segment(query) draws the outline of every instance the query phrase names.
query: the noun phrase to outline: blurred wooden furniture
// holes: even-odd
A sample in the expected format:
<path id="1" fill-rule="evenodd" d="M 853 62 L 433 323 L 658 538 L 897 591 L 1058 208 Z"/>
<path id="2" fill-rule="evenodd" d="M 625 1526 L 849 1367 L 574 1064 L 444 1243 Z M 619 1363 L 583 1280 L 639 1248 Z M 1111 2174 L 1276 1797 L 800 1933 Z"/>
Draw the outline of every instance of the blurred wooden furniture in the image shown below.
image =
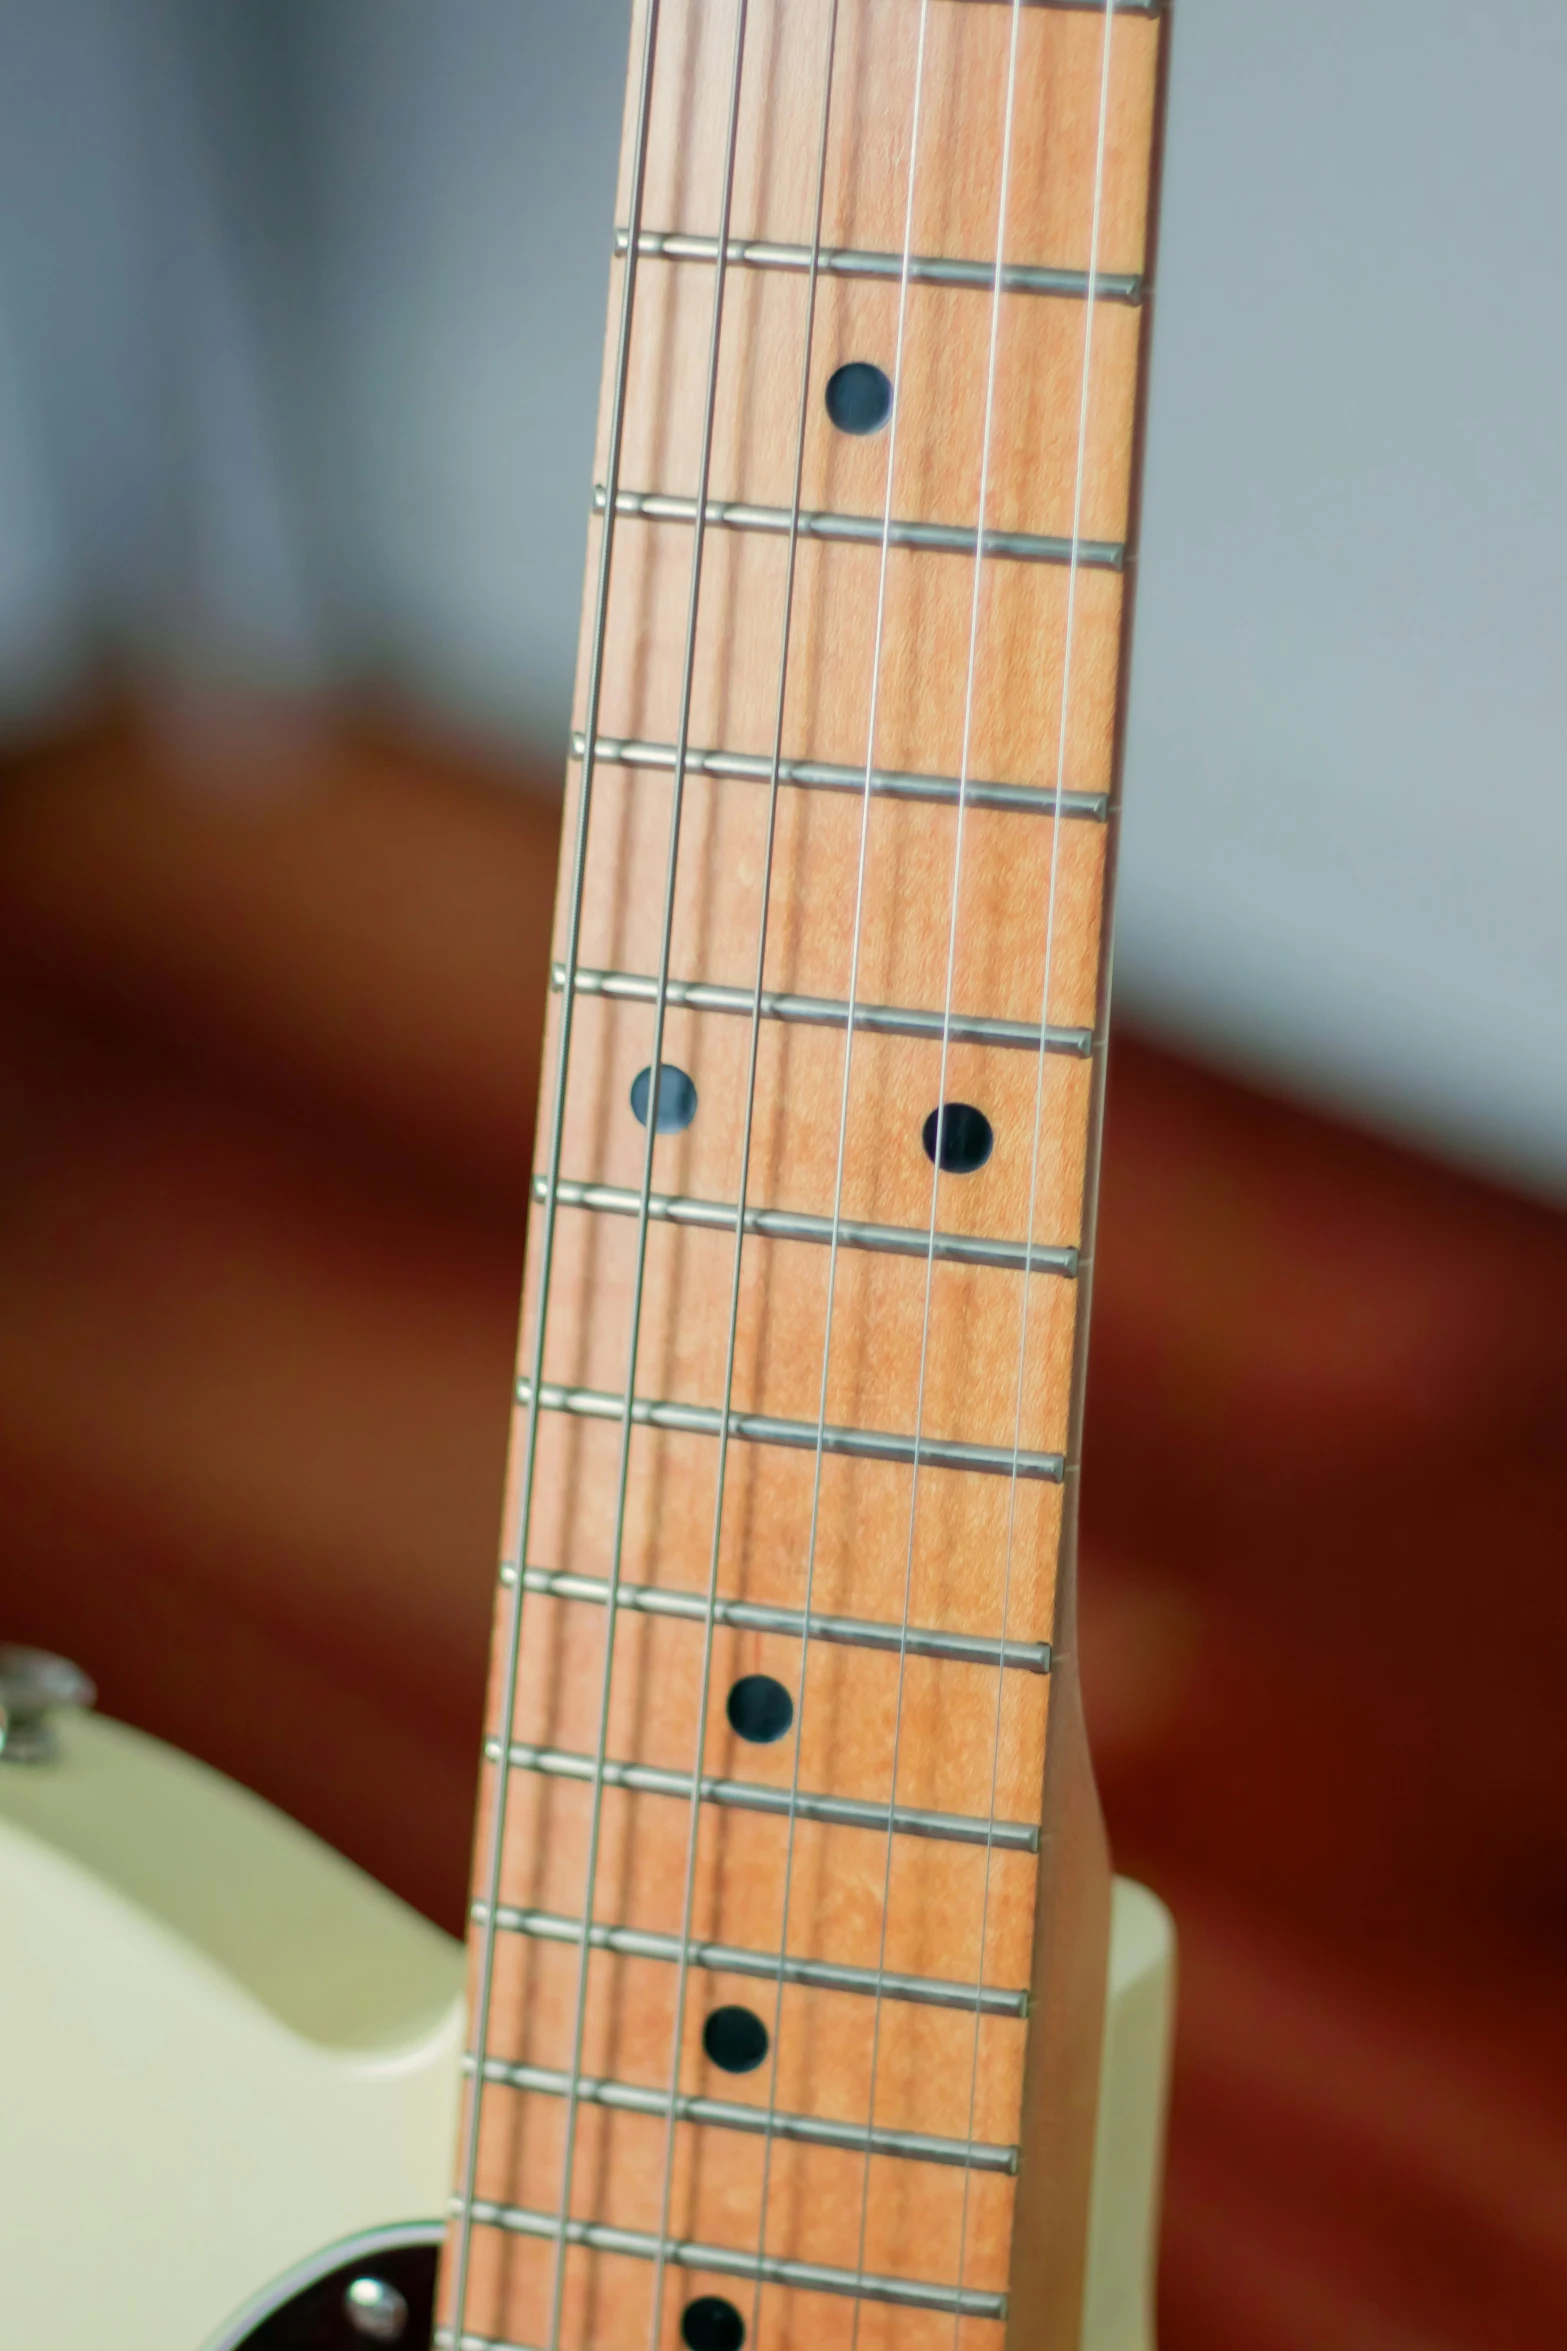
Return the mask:
<path id="1" fill-rule="evenodd" d="M 230 741 L 111 728 L 12 772 L 1 804 L 6 1094 L 0 1402 L 6 1614 L 19 1640 L 47 1622 L 63 1647 L 97 1658 L 104 1705 L 256 1786 L 454 1929 L 462 1914 L 521 1249 L 557 811 L 454 762 L 367 745 L 261 740 L 247 725 Z"/>
<path id="2" fill-rule="evenodd" d="M 1567 1605 L 1567 1227 L 1557 1215 L 1121 1038 L 1113 1064 L 1088 1435 L 1084 1588 L 1091 1727 L 1119 1860 L 1162 1890 L 1181 1918 L 1184 1974 L 1165 2247 L 1166 2351 L 1546 2351 L 1567 2333 L 1567 1829 L 1567 1738 L 1558 1687 Z M 113 1711 L 237 1773 L 451 1926 L 461 1914 L 519 1263 L 557 815 L 500 765 L 410 731 L 189 714 L 175 727 L 106 720 L 10 761 L 0 794 L 0 1099 L 0 1629 L 81 1656 Z"/>

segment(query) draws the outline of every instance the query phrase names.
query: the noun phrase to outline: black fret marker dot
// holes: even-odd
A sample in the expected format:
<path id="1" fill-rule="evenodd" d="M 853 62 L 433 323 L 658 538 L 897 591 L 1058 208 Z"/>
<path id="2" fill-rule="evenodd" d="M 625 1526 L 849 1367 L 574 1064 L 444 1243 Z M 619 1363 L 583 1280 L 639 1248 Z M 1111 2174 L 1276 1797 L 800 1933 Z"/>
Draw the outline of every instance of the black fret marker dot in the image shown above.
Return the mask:
<path id="1" fill-rule="evenodd" d="M 672 1064 L 665 1063 L 660 1066 L 655 1123 L 656 1132 L 663 1133 L 682 1131 L 691 1125 L 696 1115 L 698 1103 L 697 1089 L 689 1074 Z M 651 1083 L 651 1067 L 646 1067 L 637 1074 L 630 1089 L 630 1104 L 637 1121 L 646 1127 Z"/>
<path id="2" fill-rule="evenodd" d="M 739 1736 L 754 1744 L 771 1744 L 783 1738 L 792 1726 L 795 1706 L 790 1693 L 779 1681 L 765 1674 L 753 1674 L 739 1678 L 730 1689 L 727 1701 L 727 1713 L 730 1724 Z"/>
<path id="3" fill-rule="evenodd" d="M 875 434 L 887 424 L 893 405 L 893 385 L 887 374 L 872 362 L 852 361 L 841 366 L 829 377 L 825 390 L 825 402 L 832 424 L 844 433 L 861 437 Z"/>
<path id="4" fill-rule="evenodd" d="M 691 2351 L 740 2351 L 746 2336 L 745 2323 L 738 2309 L 726 2299 L 716 2296 L 705 2296 L 696 2299 L 686 2306 L 681 2319 L 682 2338 Z"/>
<path id="5" fill-rule="evenodd" d="M 974 1105 L 953 1102 L 932 1111 L 924 1123 L 922 1138 L 925 1154 L 945 1172 L 963 1174 L 975 1172 L 989 1160 L 994 1146 L 994 1131 L 988 1118 Z"/>
<path id="6" fill-rule="evenodd" d="M 746 2007 L 735 2005 L 717 2008 L 707 2018 L 703 2033 L 703 2046 L 709 2058 L 722 2069 L 734 2073 L 748 2073 L 760 2066 L 768 2053 L 769 2037 L 763 2021 Z"/>

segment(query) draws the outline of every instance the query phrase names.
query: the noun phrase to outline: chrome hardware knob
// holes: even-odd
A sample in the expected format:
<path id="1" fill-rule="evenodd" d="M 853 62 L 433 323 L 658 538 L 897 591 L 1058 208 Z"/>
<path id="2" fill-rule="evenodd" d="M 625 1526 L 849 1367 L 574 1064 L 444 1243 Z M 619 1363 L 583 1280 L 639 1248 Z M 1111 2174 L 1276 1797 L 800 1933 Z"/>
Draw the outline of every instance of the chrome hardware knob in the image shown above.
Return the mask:
<path id="1" fill-rule="evenodd" d="M 407 2326 L 409 2315 L 408 2303 L 402 2293 L 386 2280 L 370 2275 L 353 2278 L 343 2296 L 344 2313 L 352 2330 L 367 2340 L 376 2343 L 394 2343 L 401 2340 Z"/>
<path id="2" fill-rule="evenodd" d="M 91 1680 L 69 1660 L 32 1648 L 0 1646 L 0 1763 L 24 1764 L 45 1763 L 53 1759 L 57 1746 L 48 1717 L 58 1707 L 90 1708 L 97 1694 Z"/>

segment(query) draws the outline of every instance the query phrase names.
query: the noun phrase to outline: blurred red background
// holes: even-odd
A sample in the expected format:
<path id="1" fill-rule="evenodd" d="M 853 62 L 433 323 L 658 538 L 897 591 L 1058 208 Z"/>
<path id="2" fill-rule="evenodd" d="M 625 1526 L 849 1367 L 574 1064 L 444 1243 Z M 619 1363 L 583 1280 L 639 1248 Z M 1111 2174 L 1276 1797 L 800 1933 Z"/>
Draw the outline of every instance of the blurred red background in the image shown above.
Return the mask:
<path id="1" fill-rule="evenodd" d="M 152 718 L 112 713 L 10 758 L 0 786 L 0 1205 L 0 1635 L 66 1650 L 95 1675 L 107 1710 L 192 1750 L 283 1805 L 455 1932 L 460 1932 L 554 872 L 555 805 L 500 762 L 404 726 L 193 706 Z M 1118 1858 L 1177 1910 L 1183 1959 L 1163 2269 L 1163 2351 L 1553 2351 L 1567 2339 L 1567 1725 L 1567 1219 L 1120 1035 L 1112 1059 L 1087 1442 L 1083 1588 L 1090 1721 Z"/>

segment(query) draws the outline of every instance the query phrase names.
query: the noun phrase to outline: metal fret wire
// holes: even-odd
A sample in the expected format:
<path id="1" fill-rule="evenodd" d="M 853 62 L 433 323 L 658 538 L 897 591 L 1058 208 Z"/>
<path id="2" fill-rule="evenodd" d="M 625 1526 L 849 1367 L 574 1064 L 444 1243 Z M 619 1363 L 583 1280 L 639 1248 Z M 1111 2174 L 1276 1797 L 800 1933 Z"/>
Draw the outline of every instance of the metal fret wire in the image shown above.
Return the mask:
<path id="1" fill-rule="evenodd" d="M 1030 2013 L 1027 1989 L 963 1984 L 954 1979 L 926 1977 L 894 1971 L 886 1977 L 887 1996 L 919 2005 L 968 2009 L 977 1998 L 986 2014 L 1021 2019 Z M 673 1963 L 680 1956 L 676 1937 L 650 1930 L 596 1924 L 590 1932 L 594 1947 L 619 1956 Z M 867 1995 L 875 1989 L 873 1972 L 832 1962 L 785 1957 L 781 1965 L 785 1980 L 807 1987 Z M 775 1953 L 699 1940 L 690 1945 L 692 1964 L 710 1971 L 773 1979 L 781 1972 Z M 581 1920 L 539 1910 L 502 1905 L 495 1914 L 498 1930 L 556 1943 L 576 1943 L 582 1935 Z M 482 1904 L 470 1905 L 470 1918 L 482 1922 Z"/>
<path id="2" fill-rule="evenodd" d="M 1074 557 L 1069 570 L 1056 767 L 1057 817 L 1065 779 L 1079 572 L 1075 554 L 1082 528 L 1091 397 L 1094 302 L 1091 294 L 1099 259 L 1116 0 L 1106 0 L 1089 255 L 1090 298 L 1085 305 L 1072 537 Z M 1012 1476 L 1009 1487 L 1007 1536 L 1003 1569 L 1002 1636 L 1006 1633 L 1014 1555 L 1031 1282 L 1024 1276 L 1016 1377 Z M 989 1921 L 993 1837 L 1003 1716 L 1004 1664 L 997 1675 L 988 1817 L 993 1829 L 987 1839 L 982 1885 L 980 1939 L 976 1979 L 982 1983 Z M 1042 982 L 1042 1006 L 1049 1005 L 1058 878 L 1060 821 L 1052 829 Z M 1046 1058 L 1043 1048 L 1038 1058 L 1026 1246 L 1032 1246 L 1039 1177 Z M 977 2002 L 974 2013 L 967 2129 L 972 2134 L 977 2111 L 981 2019 Z M 958 2276 L 962 2278 L 971 2202 L 972 2165 L 965 2159 L 961 2197 Z M 954 2319 L 953 2351 L 959 2351 L 960 2327 Z"/>
<path id="3" fill-rule="evenodd" d="M 1074 1245 L 1037 1244 L 1030 1260 L 1026 1244 L 1002 1238 L 942 1231 L 937 1236 L 937 1256 L 943 1260 L 1018 1272 L 1037 1271 L 1072 1280 L 1078 1273 L 1079 1251 Z M 830 1220 L 792 1209 L 744 1209 L 745 1232 L 759 1238 L 788 1243 L 824 1244 L 830 1232 Z M 733 1227 L 738 1210 L 733 1206 L 688 1195 L 653 1194 L 649 1211 L 655 1219 L 699 1230 L 726 1231 Z M 592 1214 L 623 1215 L 635 1213 L 636 1195 L 628 1188 L 562 1177 L 557 1189 L 560 1206 Z M 911 1256 L 921 1254 L 922 1237 L 918 1229 L 844 1219 L 840 1235 L 843 1245 L 875 1253 Z M 534 1179 L 534 1198 L 544 1199 L 543 1178 Z"/>
<path id="4" fill-rule="evenodd" d="M 1011 173 L 1021 0 L 1012 0 L 999 179 L 995 271 L 991 308 L 960 758 L 937 1100 L 938 1133 L 933 1154 L 925 1274 L 896 1693 L 893 1715 L 892 1803 L 896 1803 L 920 1487 L 920 1447 L 927 1379 L 941 1168 L 941 1106 L 946 1100 L 952 1029 L 965 836 L 966 785 L 971 763 L 976 683 L 1003 282 L 1005 232 Z M 885 1857 L 877 1965 L 878 1988 L 873 2001 L 868 2111 L 874 2117 L 883 2009 L 880 1982 L 884 1979 L 895 1839 L 889 1824 Z M 868 2151 L 863 2162 L 856 2275 L 865 2276 L 872 2163 Z M 987 1876 L 994 1839 L 995 1785 L 984 1835 Z M 961 2225 L 955 2283 L 961 2293 L 966 2241 Z M 856 2299 L 851 2325 L 851 2351 L 858 2345 L 862 2304 Z M 970 2167 L 966 2159 L 963 2171 L 965 2204 Z M 917 158 L 911 158 L 911 181 Z"/>
<path id="5" fill-rule="evenodd" d="M 715 274 L 675 762 L 672 780 L 668 848 L 634 1272 L 629 1320 L 627 1372 L 614 1519 L 598 1726 L 584 1878 L 584 1931 L 576 1986 L 570 2066 L 571 2082 L 562 2135 L 559 2227 L 553 2264 L 547 2351 L 559 2351 L 579 2104 L 576 2086 L 582 2071 L 597 1865 L 601 1837 L 614 1655 L 620 1611 L 615 1603 L 623 1558 L 634 1420 L 632 1413 L 645 1283 L 653 1161 L 656 1142 L 687 751 L 693 696 L 708 494 L 710 486 L 727 264 L 721 249 Z M 749 0 L 737 0 L 719 232 L 721 248 L 727 246 L 731 224 L 738 129 Z"/>
<path id="6" fill-rule="evenodd" d="M 816 194 L 788 534 L 773 743 L 761 884 L 734 1245 L 678 1963 L 673 2010 L 670 2101 L 660 2199 L 658 2251 L 651 2297 L 649 2351 L 659 2351 L 669 2235 L 708 1709 L 710 1697 L 772 880 L 775 852 L 821 244 L 839 1 L 831 0 L 820 125 Z M 727 252 L 729 218 L 727 209 L 718 240 L 718 254 Z"/>
<path id="7" fill-rule="evenodd" d="M 826 1306 L 803 1608 L 804 1625 L 784 1861 L 780 1961 L 787 1951 L 810 1650 L 809 1629 L 814 1591 L 827 1418 L 828 1384 L 842 1215 L 848 1117 L 855 1034 L 853 1008 L 857 1003 L 869 834 L 893 520 L 893 508 L 913 242 L 916 170 L 923 105 L 930 0 L 921 0 L 911 113 L 908 171 L 882 525 L 867 724 L 844 1057 L 826 1293 Z M 765 2256 L 778 2086 L 778 2050 L 784 1987 L 781 1971 L 774 2007 L 768 2089 L 768 2125 L 764 2136 L 757 2237 L 759 2257 Z M 761 2275 L 753 2292 L 751 2337 L 760 2347 Z"/>
<path id="8" fill-rule="evenodd" d="M 956 779 L 910 771 L 875 770 L 871 789 L 877 796 L 936 805 L 956 805 Z M 1054 812 L 1057 796 L 1053 788 L 970 780 L 968 790 L 969 806 L 1031 814 Z M 803 789 L 859 794 L 863 787 L 862 771 L 836 763 L 810 760 L 789 760 L 782 763 L 782 782 Z M 687 770 L 714 778 L 768 781 L 770 763 L 758 755 L 708 747 L 688 751 Z M 672 748 L 655 742 L 601 737 L 595 749 L 599 763 L 630 768 L 668 769 L 672 763 Z M 1109 814 L 1109 793 L 1066 792 L 1060 795 L 1060 814 L 1072 820 L 1105 823 Z M 571 757 L 581 759 L 585 740 L 579 731 L 571 736 Z"/>
<path id="9" fill-rule="evenodd" d="M 998 1841 L 1011 1850 L 1038 1852 L 1040 1836 L 1039 1824 L 1027 1822 L 987 1822 L 983 1816 L 948 1813 L 811 1790 L 797 1799 L 801 1818 L 876 1831 L 888 1824 L 900 1834 L 984 1845 L 988 1826 Z M 516 1739 L 508 1745 L 489 1737 L 483 1746 L 486 1759 L 507 1758 L 513 1767 L 551 1778 L 596 1784 L 595 1764 L 586 1755 Z M 790 1811 L 786 1792 L 769 1783 L 741 1781 L 702 1772 L 695 1791 L 704 1804 L 777 1816 Z M 692 1792 L 691 1775 L 668 1767 L 607 1757 L 600 1768 L 604 1785 L 654 1795 L 689 1797 Z"/>
<path id="10" fill-rule="evenodd" d="M 823 1424 L 821 1450 L 853 1458 L 905 1462 L 913 1459 L 914 1438 L 895 1432 L 868 1430 L 858 1424 Z M 640 1396 L 633 1400 L 631 1418 L 636 1424 L 671 1431 L 718 1436 L 721 1423 L 717 1406 Z M 988 1475 L 1011 1476 L 1012 1464 L 1008 1448 L 931 1437 L 922 1443 L 926 1461 Z M 817 1451 L 816 1423 L 753 1413 L 731 1413 L 732 1430 L 749 1442 L 778 1445 L 794 1450 Z M 573 1388 L 545 1382 L 538 1395 L 545 1409 L 619 1424 L 625 1418 L 624 1393 Z M 1063 1454 L 1024 1452 L 1018 1456 L 1023 1475 L 1061 1484 L 1065 1467 Z M 526 1381 L 518 1381 L 518 1401 L 527 1401 Z"/>
<path id="11" fill-rule="evenodd" d="M 982 553 L 1019 562 L 1064 567 L 1074 558 L 1071 543 L 1066 538 L 1000 529 L 986 533 L 979 546 Z M 891 544 L 914 551 L 969 556 L 976 551 L 976 534 L 966 526 L 905 518 L 891 525 Z M 703 509 L 707 527 L 772 536 L 786 535 L 788 511 L 758 503 L 709 499 Z M 815 510 L 801 514 L 798 527 L 800 535 L 833 544 L 878 545 L 882 533 L 876 518 L 845 511 Z M 617 512 L 657 523 L 682 523 L 695 519 L 696 501 L 680 494 L 622 489 L 616 497 Z M 1118 541 L 1089 541 L 1076 550 L 1080 563 L 1118 572 L 1123 568 L 1124 549 Z M 592 511 L 603 512 L 606 493 L 597 488 Z"/>
<path id="12" fill-rule="evenodd" d="M 1034 297 L 1086 300 L 1089 291 L 1086 273 L 1038 265 L 1010 265 L 1005 275 L 1004 292 Z M 930 255 L 916 257 L 911 266 L 911 281 L 951 290 L 988 289 L 992 282 L 992 268 L 981 261 Z M 900 256 L 865 248 L 825 248 L 819 256 L 822 274 L 895 283 L 900 273 Z M 729 256 L 732 266 L 802 273 L 809 263 L 810 248 L 774 240 L 737 238 L 730 241 Z M 716 238 L 680 231 L 644 231 L 637 242 L 642 258 L 704 264 L 716 258 Z M 1139 276 L 1103 276 L 1097 284 L 1095 298 L 1133 306 L 1143 298 L 1143 285 Z M 627 231 L 616 228 L 615 252 L 627 250 Z"/>
<path id="13" fill-rule="evenodd" d="M 756 2135 L 766 2127 L 766 2110 L 758 2104 L 673 2092 L 613 2078 L 582 2078 L 579 2084 L 579 2097 L 608 2111 L 650 2117 L 667 2117 L 705 2127 Z M 797 2143 L 858 2152 L 864 2149 L 894 2158 L 959 2167 L 965 2159 L 965 2143 L 942 2135 L 856 2124 L 802 2112 L 775 2117 L 775 2134 Z M 562 2070 L 490 2059 L 484 2065 L 485 2079 L 498 2085 L 542 2096 L 564 2097 L 569 2078 Z M 1015 2146 L 985 2141 L 971 2151 L 974 2165 L 990 2174 L 1015 2175 L 1018 2151 Z M 473 2059 L 464 2057 L 462 2070 L 471 2076 Z"/>
<path id="14" fill-rule="evenodd" d="M 1004 2316 L 1005 2296 L 992 2293 L 962 2293 L 956 2288 L 902 2276 L 868 2276 L 858 2281 L 852 2271 L 789 2257 L 752 2255 L 727 2246 L 679 2240 L 667 2246 L 668 2259 L 680 2267 L 731 2277 L 770 2281 L 798 2289 L 871 2299 L 906 2309 L 955 2310 L 958 2314 L 997 2320 Z M 562 2225 L 555 2216 L 526 2207 L 497 2202 L 479 2204 L 477 2217 L 493 2226 L 523 2237 L 585 2246 L 590 2251 L 647 2260 L 656 2258 L 657 2243 L 649 2231 L 575 2218 Z"/>
<path id="15" fill-rule="evenodd" d="M 759 1009 L 764 1018 L 811 1027 L 842 1028 L 850 1023 L 868 1033 L 925 1039 L 940 1038 L 945 1017 L 953 1041 L 1035 1052 L 1041 1034 L 1035 1025 L 998 1016 L 941 1014 L 927 1008 L 862 1003 L 770 990 L 762 992 Z M 752 992 L 722 983 L 668 978 L 665 987 L 666 1001 L 673 1006 L 730 1016 L 751 1014 L 754 1008 Z M 649 975 L 580 967 L 576 975 L 577 992 L 615 1002 L 654 1002 L 659 982 Z M 1092 1051 L 1092 1030 L 1062 1027 L 1045 1032 L 1050 1049 L 1086 1060 Z M 562 985 L 564 969 L 552 966 L 551 987 Z"/>
<path id="16" fill-rule="evenodd" d="M 982 1636 L 968 1636 L 927 1628 L 911 1628 L 908 1635 L 910 1654 L 992 1666 L 1004 1654 L 1007 1663 L 1035 1673 L 1050 1671 L 1051 1655 L 1049 1644 L 1001 1641 Z M 668 1587 L 623 1582 L 617 1592 L 617 1605 L 652 1615 L 701 1622 L 707 1603 L 700 1593 Z M 715 1598 L 712 1603 L 717 1622 L 740 1629 L 798 1636 L 805 1629 L 801 1611 L 773 1605 Z M 810 1619 L 811 1637 L 829 1644 L 887 1650 L 897 1648 L 898 1627 L 880 1622 L 818 1613 Z M 607 1604 L 607 1588 L 602 1580 L 569 1572 L 530 1568 L 524 1572 L 527 1590 L 566 1601 L 594 1605 Z M 502 1568 L 502 1581 L 515 1581 L 516 1567 L 508 1562 Z"/>
<path id="17" fill-rule="evenodd" d="M 598 737 L 615 521 L 612 502 L 602 526 L 584 712 L 585 753 L 580 778 L 566 945 L 566 976 L 557 1035 L 546 1198 L 539 1239 L 538 1297 L 521 1486 L 518 1558 L 528 1555 L 541 1412 L 537 1399 L 541 1383 L 557 1219 L 556 1187 L 559 1181 L 575 992 L 573 980 L 579 954 L 596 741 Z M 485 1873 L 487 1917 L 480 1942 L 474 2009 L 475 2045 L 486 2048 L 493 1994 L 497 1912 L 510 1775 L 503 1767 L 496 1774 Z M 483 2091 L 482 2078 L 474 2078 L 461 2139 L 451 2308 L 454 2333 L 461 2336 L 466 2309 Z M 629 217 L 634 240 L 641 228 L 660 0 L 648 0 L 631 160 Z M 606 483 L 619 487 L 637 266 L 635 249 L 625 260 L 609 426 Z M 510 1736 L 516 1696 L 526 1594 L 519 1578 L 509 1614 L 500 1701 L 502 1735 Z"/>

